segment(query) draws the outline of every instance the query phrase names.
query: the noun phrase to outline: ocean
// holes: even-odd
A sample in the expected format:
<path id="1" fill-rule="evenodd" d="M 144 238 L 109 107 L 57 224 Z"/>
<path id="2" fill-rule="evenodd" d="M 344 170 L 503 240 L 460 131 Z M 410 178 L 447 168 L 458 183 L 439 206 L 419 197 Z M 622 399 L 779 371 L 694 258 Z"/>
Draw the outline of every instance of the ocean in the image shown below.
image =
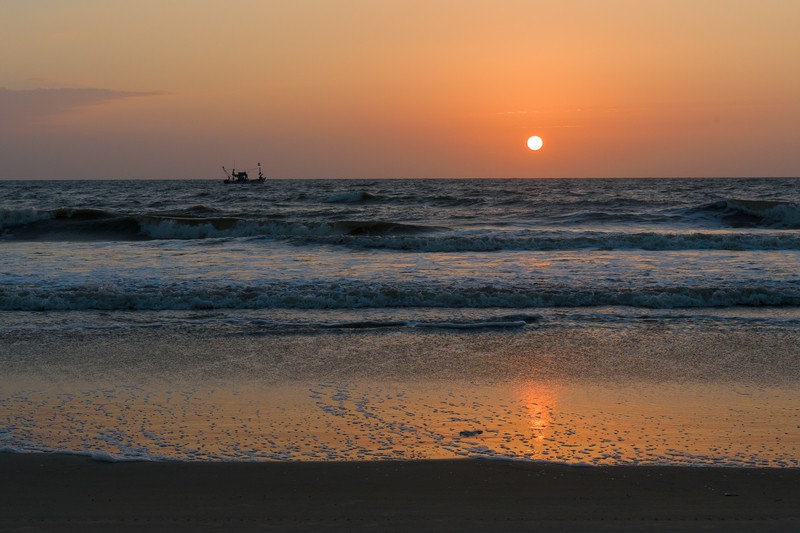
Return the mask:
<path id="1" fill-rule="evenodd" d="M 224 185 L 221 180 L 107 181 L 5 181 L 0 188 L 0 450 L 84 453 L 110 460 L 161 458 L 184 460 L 319 460 L 478 456 L 588 463 L 800 466 L 800 405 L 796 402 L 800 370 L 800 179 L 717 179 L 268 180 L 265 184 Z M 757 426 L 736 429 L 745 418 Z M 635 435 L 622 442 L 619 431 Z"/>

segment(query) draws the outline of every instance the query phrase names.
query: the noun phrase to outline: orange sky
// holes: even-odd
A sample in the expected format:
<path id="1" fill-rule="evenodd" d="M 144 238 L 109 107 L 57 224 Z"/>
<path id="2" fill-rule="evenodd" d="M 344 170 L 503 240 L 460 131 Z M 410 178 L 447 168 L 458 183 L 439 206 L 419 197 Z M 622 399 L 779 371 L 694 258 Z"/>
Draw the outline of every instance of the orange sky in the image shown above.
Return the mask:
<path id="1" fill-rule="evenodd" d="M 800 2 L 793 0 L 647 0 L 562 1 L 510 0 L 294 0 L 290 2 L 258 0 L 136 0 L 5 0 L 0 25 L 0 178 L 221 178 L 220 165 L 254 166 L 260 160 L 271 177 L 520 177 L 653 176 L 799 176 L 800 167 Z M 524 144 L 533 133 L 544 138 L 545 147 L 534 154 Z"/>

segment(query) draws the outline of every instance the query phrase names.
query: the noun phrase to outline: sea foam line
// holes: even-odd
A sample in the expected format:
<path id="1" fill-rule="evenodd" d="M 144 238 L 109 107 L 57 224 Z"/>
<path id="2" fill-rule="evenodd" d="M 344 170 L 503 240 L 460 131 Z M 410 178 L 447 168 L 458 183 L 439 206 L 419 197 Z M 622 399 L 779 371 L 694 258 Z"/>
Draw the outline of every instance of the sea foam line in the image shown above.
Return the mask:
<path id="1" fill-rule="evenodd" d="M 0 286 L 0 311 L 126 310 L 293 309 L 351 309 L 374 308 L 511 308 L 515 309 L 569 307 L 625 306 L 657 309 L 747 306 L 800 306 L 800 288 L 781 286 L 751 286 L 695 287 L 675 286 L 634 289 L 623 287 L 578 287 L 556 286 L 541 288 L 527 286 L 476 286 L 445 284 L 408 284 L 392 283 L 378 284 L 344 280 L 337 282 L 292 283 L 274 282 L 259 286 L 239 285 L 217 286 L 187 285 L 83 285 L 79 287 L 26 287 L 19 285 Z"/>

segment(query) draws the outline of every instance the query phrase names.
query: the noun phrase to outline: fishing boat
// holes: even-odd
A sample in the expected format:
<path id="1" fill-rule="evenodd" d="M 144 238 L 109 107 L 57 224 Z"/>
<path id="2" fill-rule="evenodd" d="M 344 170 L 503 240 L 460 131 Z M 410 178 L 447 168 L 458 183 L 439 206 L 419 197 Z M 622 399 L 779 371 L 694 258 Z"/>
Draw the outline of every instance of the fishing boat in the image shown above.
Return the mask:
<path id="1" fill-rule="evenodd" d="M 236 184 L 259 183 L 264 183 L 267 178 L 263 175 L 260 162 L 259 162 L 257 167 L 258 173 L 258 178 L 250 178 L 248 172 L 257 169 L 247 169 L 238 171 L 234 168 L 230 172 L 223 166 L 222 168 L 226 176 L 224 180 L 224 184 Z"/>

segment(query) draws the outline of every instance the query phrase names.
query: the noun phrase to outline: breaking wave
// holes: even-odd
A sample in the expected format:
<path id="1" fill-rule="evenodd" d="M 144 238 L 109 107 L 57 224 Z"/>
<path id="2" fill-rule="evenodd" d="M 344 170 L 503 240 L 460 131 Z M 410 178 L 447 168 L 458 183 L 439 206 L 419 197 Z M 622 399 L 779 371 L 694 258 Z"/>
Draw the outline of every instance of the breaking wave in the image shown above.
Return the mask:
<path id="1" fill-rule="evenodd" d="M 376 200 L 376 196 L 370 193 L 363 191 L 356 191 L 352 192 L 339 193 L 328 196 L 324 201 L 327 203 L 358 203 Z"/>
<path id="2" fill-rule="evenodd" d="M 623 306 L 658 309 L 747 306 L 800 306 L 800 288 L 758 286 L 688 287 L 684 286 L 654 287 L 639 289 L 620 287 L 582 287 L 553 286 L 544 288 L 511 286 L 436 284 L 374 284 L 350 280 L 342 280 L 335 282 L 272 282 L 261 285 L 234 285 L 130 284 L 120 283 L 58 287 L 8 285 L 0 287 L 0 311 L 128 310 L 295 309 L 430 308 L 537 308 Z"/>
<path id="3" fill-rule="evenodd" d="M 410 235 L 436 230 L 432 227 L 375 220 L 348 220 L 328 222 L 293 223 L 273 220 L 254 220 L 242 217 L 235 217 L 184 215 L 122 215 L 102 210 L 62 208 L 50 211 L 0 209 L 0 231 L 6 239 L 30 240 L 150 240 L 228 238 L 253 237 L 257 236 L 288 239 L 317 239 L 325 243 L 335 243 L 337 238 L 346 235 L 363 236 Z M 195 206 L 190 209 L 195 213 L 210 212 L 209 207 Z"/>
<path id="4" fill-rule="evenodd" d="M 5 239 L 54 241 L 63 240 L 184 240 L 257 237 L 290 241 L 299 244 L 341 245 L 357 249 L 382 249 L 408 252 L 535 251 L 589 249 L 602 250 L 800 250 L 800 233 L 761 229 L 752 231 L 642 232 L 532 230 L 451 230 L 447 228 L 373 220 L 348 220 L 325 222 L 292 222 L 276 220 L 255 220 L 239 217 L 172 216 L 156 215 L 126 216 L 92 209 L 62 210 L 44 213 L 26 210 L 0 212 L 1 230 Z"/>
<path id="5" fill-rule="evenodd" d="M 723 199 L 690 211 L 696 213 L 709 214 L 718 219 L 724 224 L 736 228 L 762 228 L 785 229 L 800 229 L 800 204 L 791 202 L 758 200 Z"/>
<path id="6" fill-rule="evenodd" d="M 502 251 L 609 250 L 636 250 L 661 251 L 698 250 L 800 250 L 800 235 L 781 233 L 722 233 L 716 232 L 677 233 L 642 232 L 638 233 L 608 232 L 546 232 L 522 231 L 458 233 L 448 232 L 435 232 L 411 234 L 375 235 L 368 239 L 356 238 L 352 235 L 320 236 L 316 240 L 332 244 L 342 244 L 357 248 L 418 252 L 479 252 Z"/>
<path id="7" fill-rule="evenodd" d="M 508 228 L 462 229 L 393 221 L 381 218 L 382 210 L 360 219 L 340 220 L 329 213 L 304 214 L 305 220 L 290 220 L 280 213 L 267 216 L 232 213 L 202 204 L 196 204 L 179 212 L 159 213 L 121 213 L 104 209 L 82 208 L 63 208 L 48 210 L 0 208 L 0 239 L 29 241 L 92 241 L 183 240 L 261 238 L 289 241 L 298 244 L 340 245 L 358 249 L 380 249 L 414 252 L 430 252 L 588 250 L 800 250 L 800 225 L 800 204 L 780 201 L 725 199 L 688 208 L 657 210 L 637 205 L 638 212 L 612 212 L 592 210 L 563 214 L 559 217 L 544 217 L 540 223 L 525 223 Z M 371 201 L 377 197 L 363 191 L 332 194 L 325 202 L 351 203 Z M 353 216 L 357 212 L 339 212 L 339 216 Z M 455 222 L 444 218 L 445 225 Z"/>

